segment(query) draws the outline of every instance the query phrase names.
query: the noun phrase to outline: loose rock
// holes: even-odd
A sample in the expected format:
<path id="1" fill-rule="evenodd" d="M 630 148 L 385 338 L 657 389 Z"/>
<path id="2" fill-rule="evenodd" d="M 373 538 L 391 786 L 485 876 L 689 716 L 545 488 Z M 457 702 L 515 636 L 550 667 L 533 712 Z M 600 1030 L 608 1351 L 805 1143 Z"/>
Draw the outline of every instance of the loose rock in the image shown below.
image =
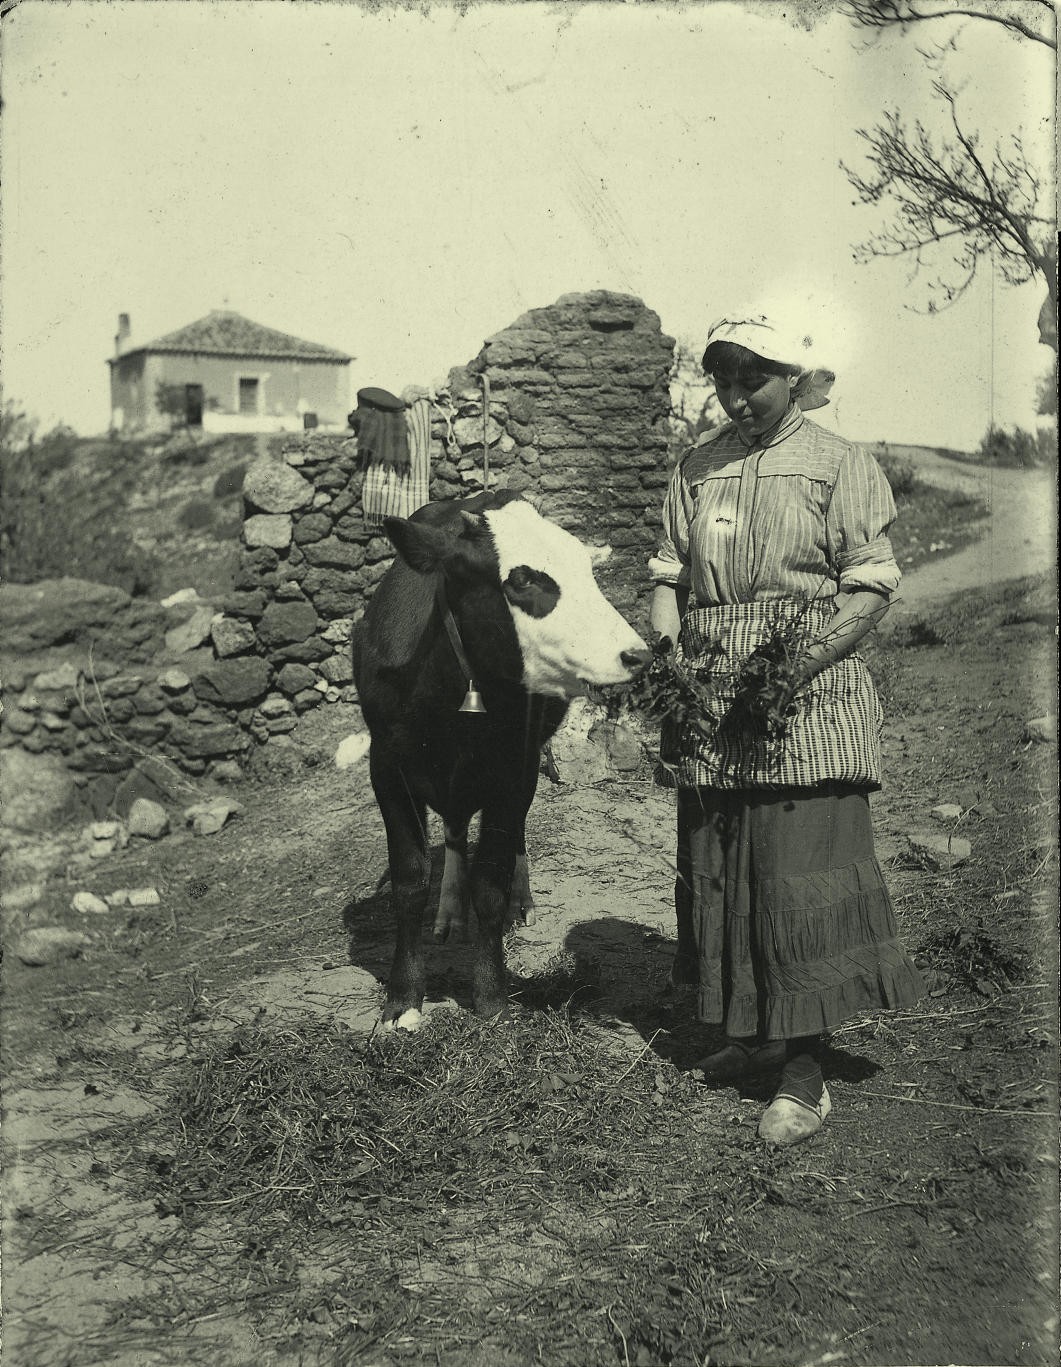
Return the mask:
<path id="1" fill-rule="evenodd" d="M 44 898 L 44 885 L 39 883 L 24 883 L 6 890 L 0 896 L 0 906 L 3 910 L 11 912 L 18 912 L 26 910 L 36 905 Z"/>
<path id="2" fill-rule="evenodd" d="M 106 913 L 109 909 L 107 901 L 93 893 L 84 890 L 76 893 L 71 902 L 71 909 L 80 914 L 87 914 L 96 915 Z"/>
<path id="3" fill-rule="evenodd" d="M 196 649 L 209 639 L 215 609 L 209 606 L 197 607 L 187 621 L 167 632 L 165 638 L 166 649 L 173 654 L 183 654 Z"/>
<path id="4" fill-rule="evenodd" d="M 155 887 L 129 890 L 127 896 L 127 904 L 131 907 L 136 908 L 159 905 L 161 901 L 160 895 Z"/>
<path id="5" fill-rule="evenodd" d="M 1057 743 L 1057 720 L 1055 716 L 1045 715 L 1025 721 L 1024 738 L 1030 741 L 1044 743 Z"/>
<path id="6" fill-rule="evenodd" d="M 240 816 L 244 810 L 243 804 L 227 799 L 219 798 L 187 807 L 184 812 L 184 820 L 191 825 L 195 835 L 208 835 L 216 833 L 223 828 L 230 816 Z"/>
<path id="7" fill-rule="evenodd" d="M 169 828 L 169 816 L 162 805 L 148 798 L 137 798 L 130 806 L 127 821 L 129 834 L 153 840 L 164 836 Z"/>
<path id="8" fill-rule="evenodd" d="M 965 838 L 929 833 L 909 833 L 908 840 L 912 851 L 932 867 L 941 870 L 952 868 L 970 857 L 972 850 L 970 842 Z"/>
<path id="9" fill-rule="evenodd" d="M 78 957 L 89 942 L 89 937 L 81 932 L 68 930 L 60 927 L 36 927 L 25 931 L 18 941 L 16 953 L 21 962 L 28 966 L 42 966 L 65 959 Z"/>

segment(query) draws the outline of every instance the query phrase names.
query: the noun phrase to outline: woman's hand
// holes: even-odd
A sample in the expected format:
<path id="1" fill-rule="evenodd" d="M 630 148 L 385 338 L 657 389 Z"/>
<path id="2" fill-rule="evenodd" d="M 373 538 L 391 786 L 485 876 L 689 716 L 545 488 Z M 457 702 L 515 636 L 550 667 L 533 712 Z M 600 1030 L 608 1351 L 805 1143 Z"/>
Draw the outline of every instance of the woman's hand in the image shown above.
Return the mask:
<path id="1" fill-rule="evenodd" d="M 799 661 L 799 680 L 797 688 L 808 682 L 824 669 L 850 655 L 861 640 L 882 620 L 890 605 L 889 597 L 869 590 L 850 591 L 837 594 L 837 610 L 822 636 L 811 644 Z"/>
<path id="2" fill-rule="evenodd" d="M 654 590 L 650 612 L 650 626 L 662 638 L 669 638 L 672 643 L 677 643 L 680 635 L 683 612 L 687 602 L 689 590 L 665 584 L 657 584 Z"/>

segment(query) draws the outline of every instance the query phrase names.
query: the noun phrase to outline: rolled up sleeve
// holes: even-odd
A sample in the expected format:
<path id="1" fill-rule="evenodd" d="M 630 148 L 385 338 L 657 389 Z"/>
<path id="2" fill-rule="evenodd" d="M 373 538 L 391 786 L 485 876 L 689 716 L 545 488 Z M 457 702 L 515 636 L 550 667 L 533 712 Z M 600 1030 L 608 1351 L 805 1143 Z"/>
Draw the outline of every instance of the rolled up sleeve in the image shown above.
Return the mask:
<path id="1" fill-rule="evenodd" d="M 902 578 L 888 534 L 897 514 L 890 486 L 875 459 L 862 448 L 853 447 L 841 463 L 826 518 L 826 531 L 830 556 L 838 572 L 840 589 L 844 591 L 870 590 L 890 597 Z"/>
<path id="2" fill-rule="evenodd" d="M 648 570 L 655 585 L 688 586 L 690 582 L 689 529 L 689 497 L 679 464 L 673 472 L 664 501 L 662 516 L 663 531 L 657 554 L 648 560 Z"/>

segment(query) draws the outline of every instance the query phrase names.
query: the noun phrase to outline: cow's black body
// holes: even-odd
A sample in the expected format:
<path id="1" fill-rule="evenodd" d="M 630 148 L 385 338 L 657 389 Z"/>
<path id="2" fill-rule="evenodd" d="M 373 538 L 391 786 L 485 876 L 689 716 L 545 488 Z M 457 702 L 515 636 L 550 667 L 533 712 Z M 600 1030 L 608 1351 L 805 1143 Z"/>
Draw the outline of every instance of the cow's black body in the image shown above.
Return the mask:
<path id="1" fill-rule="evenodd" d="M 517 857 L 525 855 L 524 822 L 537 787 L 542 746 L 561 724 L 567 705 L 565 699 L 529 695 L 522 684 L 522 659 L 488 537 L 462 515 L 502 505 L 505 495 L 481 495 L 474 500 L 425 506 L 407 524 L 387 523 L 400 553 L 375 593 L 354 640 L 354 670 L 362 708 L 371 736 L 370 773 L 386 828 L 397 940 L 383 1020 L 390 1023 L 421 1007 L 424 991 L 422 928 L 429 888 L 430 862 L 426 836 L 426 808 L 436 810 L 446 826 L 447 868 L 435 930 L 440 939 L 465 920 L 468 895 L 476 914 L 478 936 L 472 997 L 478 1014 L 496 1015 L 506 1005 L 502 937 L 510 900 Z M 445 628 L 438 592 L 440 582 L 485 706 L 485 714 L 459 711 L 469 683 Z M 459 540 L 460 552 L 433 565 L 420 540 L 413 544 L 406 529 L 412 524 Z M 479 841 L 465 889 L 463 875 L 468 821 L 481 810 Z"/>

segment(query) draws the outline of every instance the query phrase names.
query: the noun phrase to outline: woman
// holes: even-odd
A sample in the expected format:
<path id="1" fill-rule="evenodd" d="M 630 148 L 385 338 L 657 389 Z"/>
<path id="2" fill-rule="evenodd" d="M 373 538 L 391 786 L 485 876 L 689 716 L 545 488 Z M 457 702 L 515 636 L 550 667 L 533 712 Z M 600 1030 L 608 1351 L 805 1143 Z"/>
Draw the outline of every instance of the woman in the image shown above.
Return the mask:
<path id="1" fill-rule="evenodd" d="M 708 1080 L 721 1083 L 756 1074 L 778 1074 L 781 1083 L 758 1128 L 762 1138 L 784 1147 L 816 1133 L 832 1107 L 817 1057 L 819 1036 L 857 1013 L 912 1004 L 923 990 L 916 969 L 899 943 L 892 907 L 874 851 L 868 793 L 879 786 L 881 712 L 871 680 L 854 647 L 883 616 L 901 577 L 886 534 L 896 514 L 889 485 L 868 453 L 803 417 L 804 410 L 822 406 L 835 375 L 810 365 L 811 338 L 785 331 L 761 314 L 733 314 L 712 325 L 702 363 L 730 423 L 703 437 L 677 464 L 664 502 L 662 543 L 650 566 L 655 585 L 651 617 L 654 629 L 677 643 L 677 655 L 711 684 L 707 718 L 666 729 L 660 756 L 678 790 L 677 954 L 671 980 L 696 987 L 699 1018 L 725 1026 L 726 1043 L 699 1064 Z"/>

